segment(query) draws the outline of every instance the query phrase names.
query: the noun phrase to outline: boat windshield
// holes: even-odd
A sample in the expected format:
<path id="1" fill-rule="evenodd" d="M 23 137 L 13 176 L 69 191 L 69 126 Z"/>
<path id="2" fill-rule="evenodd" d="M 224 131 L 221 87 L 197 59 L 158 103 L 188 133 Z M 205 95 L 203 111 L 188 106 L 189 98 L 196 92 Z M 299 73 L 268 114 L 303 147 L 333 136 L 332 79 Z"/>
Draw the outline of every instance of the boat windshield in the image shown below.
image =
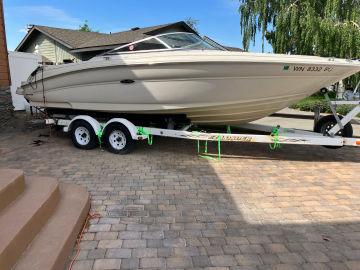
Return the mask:
<path id="1" fill-rule="evenodd" d="M 176 50 L 182 49 L 187 50 L 220 50 L 205 41 L 197 35 L 190 33 L 170 33 L 168 34 L 164 34 L 153 37 L 148 38 L 121 46 L 104 54 L 105 55 L 111 55 L 115 54 L 136 52 L 143 51 Z"/>
<path id="2" fill-rule="evenodd" d="M 175 49 L 181 48 L 182 49 L 189 49 L 210 50 L 215 50 L 216 48 L 206 42 L 198 36 L 194 34 L 176 33 L 172 33 L 174 34 L 168 34 L 159 36 L 158 39 L 159 39 L 168 45 L 170 48 Z"/>

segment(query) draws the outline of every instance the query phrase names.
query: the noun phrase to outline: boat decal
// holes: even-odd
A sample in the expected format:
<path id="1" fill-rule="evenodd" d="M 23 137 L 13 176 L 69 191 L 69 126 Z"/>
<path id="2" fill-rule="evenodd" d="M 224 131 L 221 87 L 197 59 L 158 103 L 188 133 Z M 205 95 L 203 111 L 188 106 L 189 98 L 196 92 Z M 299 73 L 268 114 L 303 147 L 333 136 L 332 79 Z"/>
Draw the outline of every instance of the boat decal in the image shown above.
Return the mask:
<path id="1" fill-rule="evenodd" d="M 292 70 L 295 72 L 332 72 L 334 69 L 334 67 L 326 66 L 293 66 Z M 288 66 L 284 66 L 283 70 L 290 70 L 290 67 Z"/>
<path id="2" fill-rule="evenodd" d="M 286 142 L 290 143 L 288 142 L 298 143 L 303 142 L 301 143 L 306 143 L 307 141 L 306 139 L 296 138 L 288 138 L 280 137 L 279 140 L 281 142 Z"/>
<path id="3" fill-rule="evenodd" d="M 253 140 L 253 138 L 249 136 L 240 136 L 224 135 L 210 135 L 208 139 L 210 140 L 214 140 L 214 141 L 219 139 L 219 136 L 221 141 L 227 141 L 232 142 L 230 141 L 243 142 L 252 142 Z"/>

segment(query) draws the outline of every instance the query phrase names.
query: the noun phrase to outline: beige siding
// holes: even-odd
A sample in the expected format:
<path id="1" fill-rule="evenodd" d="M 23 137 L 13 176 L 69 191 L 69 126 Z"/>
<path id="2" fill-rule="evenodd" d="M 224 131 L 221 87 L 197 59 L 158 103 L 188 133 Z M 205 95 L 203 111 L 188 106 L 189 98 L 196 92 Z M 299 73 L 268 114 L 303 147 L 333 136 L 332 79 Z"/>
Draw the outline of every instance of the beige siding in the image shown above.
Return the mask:
<path id="1" fill-rule="evenodd" d="M 77 62 L 81 60 L 81 57 L 77 54 L 70 53 L 68 49 L 66 47 L 59 43 L 55 41 L 54 42 L 56 48 L 56 52 L 55 50 L 56 56 L 55 54 L 58 63 L 63 63 L 64 58 L 65 59 L 70 59 L 75 61 L 73 62 Z"/>
<path id="2" fill-rule="evenodd" d="M 36 52 L 36 45 L 38 45 L 38 53 L 42 56 L 44 61 L 49 61 L 58 64 L 62 64 L 64 59 L 74 59 L 75 62 L 80 60 L 77 54 L 73 54 L 69 52 L 69 49 L 52 39 L 40 33 L 40 34 L 35 37 L 30 43 L 28 47 L 24 50 L 25 52 L 34 53 Z"/>

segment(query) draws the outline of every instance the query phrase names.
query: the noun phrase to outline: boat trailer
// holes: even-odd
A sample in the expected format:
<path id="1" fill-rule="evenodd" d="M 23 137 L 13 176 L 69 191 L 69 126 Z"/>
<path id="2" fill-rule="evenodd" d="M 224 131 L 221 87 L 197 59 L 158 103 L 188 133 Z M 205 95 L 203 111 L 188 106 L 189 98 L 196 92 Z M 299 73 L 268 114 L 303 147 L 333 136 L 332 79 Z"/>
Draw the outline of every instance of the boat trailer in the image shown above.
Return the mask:
<path id="1" fill-rule="evenodd" d="M 209 141 L 218 141 L 220 149 L 220 142 L 264 143 L 269 144 L 274 148 L 280 145 L 286 144 L 305 145 L 318 145 L 333 148 L 337 148 L 345 146 L 360 146 L 360 138 L 352 138 L 352 127 L 350 121 L 360 113 L 360 100 L 330 100 L 326 92 L 324 94 L 329 104 L 333 114 L 320 117 L 319 113 L 315 114 L 314 132 L 296 129 L 278 127 L 273 127 L 248 123 L 237 127 L 251 131 L 251 133 L 232 133 L 229 126 L 226 133 L 198 131 L 191 125 L 186 126 L 182 129 L 145 127 L 137 126 L 126 119 L 122 118 L 114 118 L 104 123 L 99 121 L 93 117 L 86 115 L 80 115 L 73 117 L 54 117 L 46 119 L 46 124 L 51 125 L 61 126 L 65 132 L 69 132 L 75 146 L 81 149 L 92 149 L 100 145 L 104 144 L 109 151 L 116 154 L 126 154 L 132 151 L 136 140 L 147 140 L 151 145 L 153 136 L 166 137 L 208 142 Z M 354 107 L 348 114 L 342 117 L 335 112 L 338 105 L 353 105 Z M 264 133 L 266 134 L 256 134 L 255 131 Z"/>

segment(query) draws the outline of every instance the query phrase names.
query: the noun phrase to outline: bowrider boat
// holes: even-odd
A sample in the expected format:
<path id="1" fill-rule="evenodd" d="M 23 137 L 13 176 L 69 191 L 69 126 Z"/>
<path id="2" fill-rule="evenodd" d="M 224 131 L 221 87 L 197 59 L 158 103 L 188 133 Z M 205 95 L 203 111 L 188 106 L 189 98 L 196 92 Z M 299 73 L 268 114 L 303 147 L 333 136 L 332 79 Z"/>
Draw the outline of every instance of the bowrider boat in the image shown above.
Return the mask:
<path id="1" fill-rule="evenodd" d="M 203 124 L 236 124 L 250 122 L 264 117 L 280 110 L 322 89 L 360 71 L 360 62 L 351 60 L 303 56 L 233 52 L 219 49 L 206 42 L 196 35 L 188 33 L 169 33 L 148 38 L 122 46 L 88 61 L 54 66 L 42 66 L 35 71 L 16 93 L 24 95 L 31 105 L 42 108 L 72 111 L 108 112 L 118 114 L 147 115 L 151 116 L 182 115 L 194 123 Z"/>

